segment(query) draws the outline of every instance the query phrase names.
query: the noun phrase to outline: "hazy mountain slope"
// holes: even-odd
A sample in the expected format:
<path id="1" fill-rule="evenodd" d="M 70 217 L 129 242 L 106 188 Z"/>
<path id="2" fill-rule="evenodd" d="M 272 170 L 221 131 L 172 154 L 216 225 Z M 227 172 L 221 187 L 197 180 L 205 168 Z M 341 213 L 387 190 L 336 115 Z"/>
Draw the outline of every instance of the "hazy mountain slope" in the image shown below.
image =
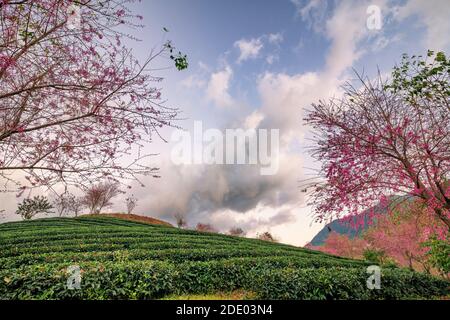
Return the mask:
<path id="1" fill-rule="evenodd" d="M 330 233 L 331 232 L 335 232 L 340 234 L 344 234 L 352 238 L 359 235 L 371 225 L 376 219 L 376 215 L 380 214 L 384 214 L 388 211 L 388 207 L 379 204 L 365 211 L 357 216 L 353 217 L 353 221 L 363 221 L 363 223 L 357 224 L 351 223 L 345 218 L 341 219 L 337 219 L 329 223 L 322 229 L 316 234 L 309 244 L 313 246 L 319 246 L 323 244 Z M 389 209 L 407 199 L 405 198 L 406 197 L 394 196 L 390 201 Z M 375 214 L 371 219 L 369 214 L 372 210 Z M 357 225 L 360 227 L 355 227 Z"/>

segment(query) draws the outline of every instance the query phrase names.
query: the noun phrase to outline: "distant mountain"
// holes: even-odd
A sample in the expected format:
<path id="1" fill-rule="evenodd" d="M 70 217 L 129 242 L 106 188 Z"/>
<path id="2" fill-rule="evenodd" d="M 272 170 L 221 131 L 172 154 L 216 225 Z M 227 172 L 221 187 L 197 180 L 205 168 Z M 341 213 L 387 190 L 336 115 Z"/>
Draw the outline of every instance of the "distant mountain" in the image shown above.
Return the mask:
<path id="1" fill-rule="evenodd" d="M 325 241 L 328 237 L 331 232 L 335 232 L 339 234 L 343 234 L 353 238 L 360 235 L 362 231 L 367 230 L 369 220 L 368 216 L 365 212 L 354 218 L 355 219 L 361 219 L 361 216 L 364 216 L 364 223 L 357 228 L 355 226 L 351 225 L 348 219 L 337 219 L 329 223 L 322 229 L 317 233 L 315 237 L 311 240 L 310 245 L 314 246 L 318 246 L 323 245 Z"/>
<path id="2" fill-rule="evenodd" d="M 381 214 L 385 214 L 387 211 L 387 207 L 380 204 L 378 204 L 371 208 L 352 218 L 353 222 L 360 221 L 359 219 L 363 219 L 364 222 L 359 224 L 351 223 L 348 218 L 337 219 L 333 221 L 328 224 L 320 231 L 316 235 L 311 241 L 308 245 L 317 246 L 323 245 L 325 241 L 331 232 L 337 232 L 335 233 L 346 235 L 352 238 L 359 235 L 368 228 L 370 220 L 370 212 L 374 211 L 375 215 Z M 397 196 L 392 198 L 391 205 L 406 198 Z M 354 226 L 356 225 L 360 226 L 357 228 Z"/>

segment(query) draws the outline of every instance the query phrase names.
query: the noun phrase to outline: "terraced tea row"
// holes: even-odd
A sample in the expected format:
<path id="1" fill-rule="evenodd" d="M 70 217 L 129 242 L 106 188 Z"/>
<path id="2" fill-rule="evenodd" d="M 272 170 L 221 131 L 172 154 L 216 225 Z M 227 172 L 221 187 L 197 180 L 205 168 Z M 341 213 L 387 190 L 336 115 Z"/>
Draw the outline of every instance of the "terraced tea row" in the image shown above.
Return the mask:
<path id="1" fill-rule="evenodd" d="M 0 225 L 0 299 L 50 299 L 69 298 L 92 299 L 127 299 L 156 298 L 176 294 L 197 294 L 239 289 L 253 292 L 258 298 L 293 299 L 313 298 L 317 299 L 434 297 L 448 294 L 448 282 L 437 278 L 400 269 L 383 269 L 384 289 L 373 291 L 366 287 L 368 263 L 333 256 L 292 246 L 210 233 L 203 233 L 112 218 L 87 217 L 72 219 L 49 219 L 11 223 Z M 68 267 L 77 265 L 82 272 L 81 290 L 71 290 L 67 288 L 67 280 L 70 274 Z"/>

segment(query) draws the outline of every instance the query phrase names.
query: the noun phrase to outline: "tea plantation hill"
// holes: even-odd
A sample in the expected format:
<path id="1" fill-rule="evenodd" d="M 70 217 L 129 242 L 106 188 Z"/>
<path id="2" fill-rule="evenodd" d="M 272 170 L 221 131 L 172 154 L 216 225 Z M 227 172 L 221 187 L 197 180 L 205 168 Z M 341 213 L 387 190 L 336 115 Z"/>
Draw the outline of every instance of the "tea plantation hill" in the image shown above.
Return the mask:
<path id="1" fill-rule="evenodd" d="M 382 268 L 381 290 L 368 290 L 366 283 L 368 276 L 366 272 L 367 262 L 337 257 L 293 246 L 219 234 L 182 230 L 169 226 L 147 224 L 135 221 L 97 215 L 74 218 L 54 218 L 20 222 L 5 223 L 0 225 L 0 299 L 155 299 L 191 295 L 206 295 L 245 292 L 245 296 L 260 299 L 391 299 L 444 297 L 449 295 L 449 283 L 441 279 L 403 269 Z M 69 279 L 73 279 L 70 266 L 78 266 L 81 273 L 80 289 L 70 290 L 67 285 Z"/>

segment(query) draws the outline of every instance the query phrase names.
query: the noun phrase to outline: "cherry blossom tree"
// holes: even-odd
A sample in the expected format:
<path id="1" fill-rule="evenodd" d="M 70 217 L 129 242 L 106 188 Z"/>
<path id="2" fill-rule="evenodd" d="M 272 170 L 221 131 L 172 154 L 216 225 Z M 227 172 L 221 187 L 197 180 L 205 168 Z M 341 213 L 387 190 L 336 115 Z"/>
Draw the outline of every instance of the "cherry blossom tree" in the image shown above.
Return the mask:
<path id="1" fill-rule="evenodd" d="M 78 197 L 71 193 L 66 190 L 64 193 L 55 196 L 52 201 L 52 204 L 58 216 L 61 217 L 65 215 L 69 216 L 73 215 L 77 217 L 81 210 L 85 205 L 84 201 L 84 197 Z"/>
<path id="2" fill-rule="evenodd" d="M 383 214 L 377 215 L 375 221 L 359 236 L 351 238 L 344 234 L 331 232 L 322 246 L 314 246 L 308 245 L 307 248 L 349 258 L 364 258 L 377 263 L 385 263 L 394 262 L 399 265 L 415 270 L 419 269 L 430 273 L 433 265 L 437 265 L 430 256 L 440 259 L 442 255 L 437 247 L 430 244 L 430 240 L 438 244 L 445 243 L 448 238 L 448 228 L 437 216 L 426 210 L 425 200 L 406 201 Z"/>
<path id="3" fill-rule="evenodd" d="M 445 239 L 449 230 L 442 221 L 425 209 L 424 201 L 417 200 L 404 203 L 403 204 L 387 214 L 378 216 L 375 224 L 367 230 L 363 237 L 370 243 L 370 246 L 384 252 L 388 257 L 392 258 L 401 265 L 414 269 L 417 264 L 425 271 L 430 272 L 431 266 L 428 255 L 429 247 L 424 244 L 431 238 Z"/>
<path id="4" fill-rule="evenodd" d="M 203 223 L 198 223 L 196 226 L 196 230 L 202 232 L 218 233 L 217 232 L 217 231 L 211 224 Z"/>
<path id="5" fill-rule="evenodd" d="M 89 209 L 91 214 L 100 214 L 103 209 L 112 206 L 111 200 L 115 197 L 122 193 L 122 192 L 118 183 L 113 181 L 104 181 L 106 182 L 99 183 L 92 186 L 87 190 L 85 195 L 83 198 L 83 204 Z"/>
<path id="6" fill-rule="evenodd" d="M 265 241 L 274 242 L 278 242 L 278 240 L 268 231 L 258 234 L 257 235 L 257 239 Z"/>
<path id="7" fill-rule="evenodd" d="M 362 258 L 365 250 L 369 247 L 368 242 L 361 238 L 357 237 L 352 239 L 344 234 L 340 234 L 335 232 L 331 232 L 326 239 L 323 245 L 319 246 L 307 246 L 307 248 L 324 252 L 326 253 L 344 257 L 353 258 Z"/>
<path id="8" fill-rule="evenodd" d="M 132 13 L 129 8 L 134 1 L 130 0 L 32 0 L 14 1 L 0 0 L 0 177 L 5 181 L 4 190 L 21 190 L 41 186 L 50 187 L 58 183 L 69 185 L 86 186 L 105 178 L 118 180 L 137 179 L 140 174 L 157 176 L 156 168 L 148 165 L 149 154 L 142 152 L 143 147 L 150 143 L 161 127 L 170 126 L 177 115 L 177 109 L 166 107 L 161 97 L 160 83 L 162 78 L 155 76 L 151 66 L 158 57 L 172 58 L 179 70 L 187 67 L 186 56 L 174 53 L 174 48 L 169 42 L 163 43 L 148 54 L 148 59 L 139 62 L 124 42 L 136 39 L 124 32 L 129 29 L 139 28 L 142 17 Z M 19 178 L 17 172 L 22 172 L 25 179 Z"/>
<path id="9" fill-rule="evenodd" d="M 313 105 L 305 120 L 313 128 L 315 144 L 312 148 L 312 155 L 323 164 L 320 173 L 324 182 L 307 185 L 311 191 L 311 203 L 315 208 L 316 219 L 322 220 L 356 215 L 380 202 L 385 203 L 394 195 L 421 199 L 426 203 L 426 208 L 450 227 L 450 186 L 449 182 L 450 158 L 450 62 L 443 52 L 436 53 L 429 51 L 426 58 L 404 56 L 401 64 L 395 67 L 390 80 L 383 81 L 380 75 L 375 81 L 359 76 L 360 84 L 357 88 L 350 84 L 344 87 L 344 97 L 319 102 Z"/>
<path id="10" fill-rule="evenodd" d="M 229 235 L 243 237 L 247 234 L 246 233 L 242 228 L 238 227 L 234 227 L 232 228 L 228 231 L 228 233 Z"/>

